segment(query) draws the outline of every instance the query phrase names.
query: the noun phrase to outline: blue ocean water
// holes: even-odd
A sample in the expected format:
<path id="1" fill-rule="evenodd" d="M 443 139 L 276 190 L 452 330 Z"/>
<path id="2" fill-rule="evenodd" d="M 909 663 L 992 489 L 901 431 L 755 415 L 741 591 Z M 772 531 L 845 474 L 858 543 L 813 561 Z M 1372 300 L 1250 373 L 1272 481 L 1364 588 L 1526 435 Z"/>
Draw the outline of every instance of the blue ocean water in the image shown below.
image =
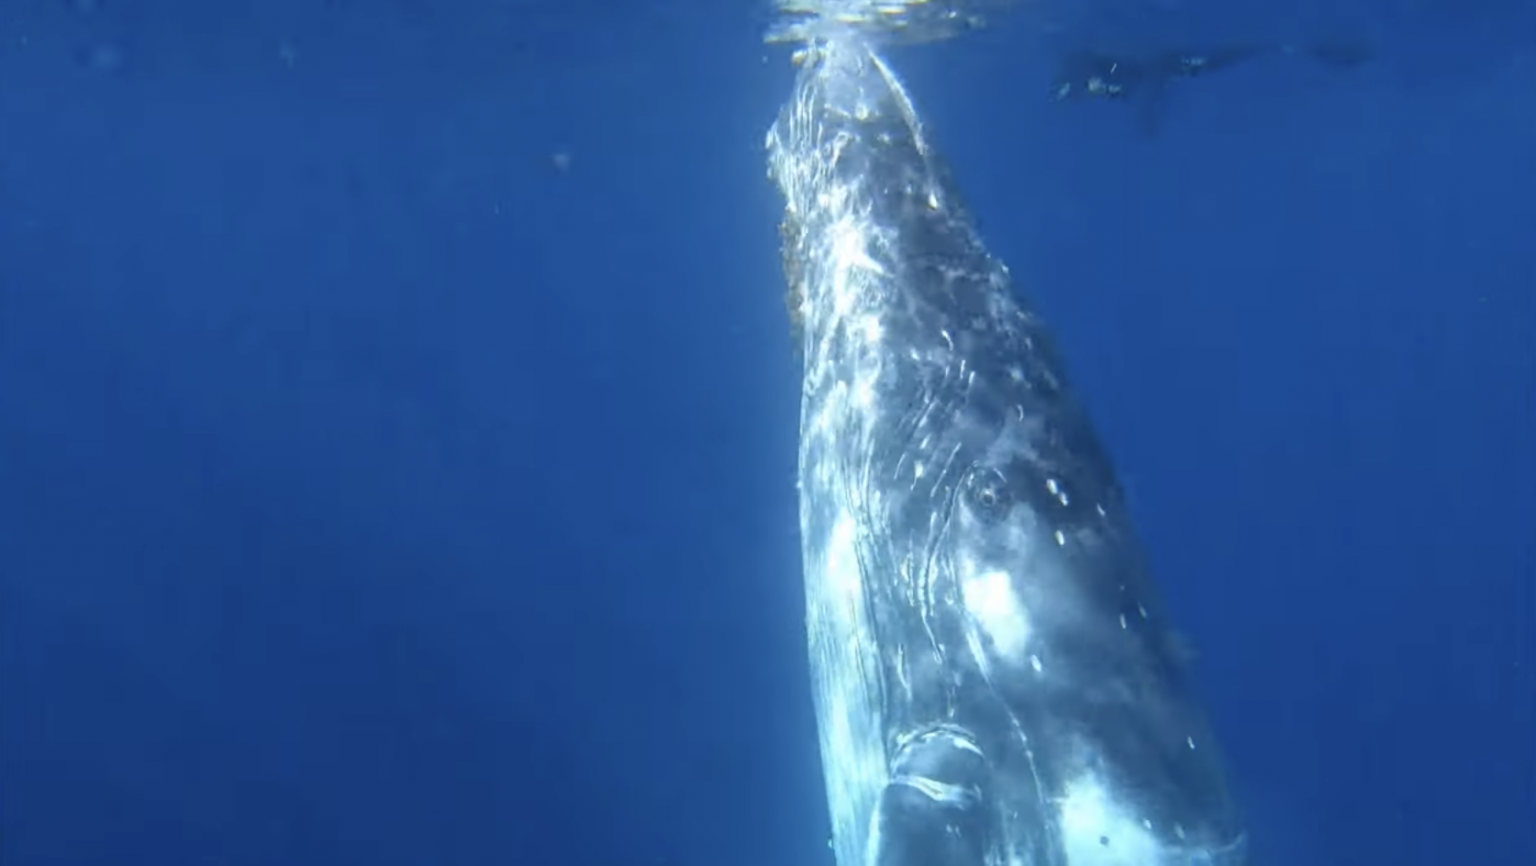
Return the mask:
<path id="1" fill-rule="evenodd" d="M 647 866 L 832 866 L 806 677 L 793 480 L 799 381 L 782 301 L 777 193 L 765 179 L 763 135 L 791 85 L 786 52 L 762 47 L 763 8 L 710 2 L 7 0 L 0 7 L 0 864 L 48 864 L 627 864 Z M 1152 562 L 1187 639 L 1265 864 L 1536 864 L 1536 160 L 1536 8 L 1527 0 L 1219 4 L 1205 0 L 1052 0 L 1017 10 L 990 30 L 895 55 L 995 250 L 1042 306 L 1127 485 Z M 1053 101 L 1048 84 L 1061 57 L 1078 48 L 1144 53 L 1340 39 L 1364 41 L 1370 60 L 1345 72 L 1280 55 L 1172 86 L 1155 131 L 1127 104 Z"/>

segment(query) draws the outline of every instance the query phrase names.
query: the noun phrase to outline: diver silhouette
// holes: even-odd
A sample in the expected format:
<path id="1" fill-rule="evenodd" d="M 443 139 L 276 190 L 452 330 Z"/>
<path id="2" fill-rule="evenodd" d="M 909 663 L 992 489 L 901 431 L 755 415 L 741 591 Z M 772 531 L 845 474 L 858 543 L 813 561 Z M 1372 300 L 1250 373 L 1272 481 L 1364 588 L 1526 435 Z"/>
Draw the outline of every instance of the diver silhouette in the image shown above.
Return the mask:
<path id="1" fill-rule="evenodd" d="M 1168 85 L 1177 80 L 1199 77 L 1258 58 L 1275 54 L 1309 57 L 1331 68 L 1343 70 L 1359 66 L 1372 58 L 1373 52 L 1366 43 L 1352 41 L 1328 41 L 1302 46 L 1283 44 L 1246 44 L 1221 47 L 1208 51 L 1169 51 L 1147 56 L 1122 57 L 1089 50 L 1074 51 L 1063 58 L 1052 83 L 1056 100 L 1096 99 L 1135 102 L 1143 132 L 1152 136 L 1160 127 L 1165 113 Z"/>

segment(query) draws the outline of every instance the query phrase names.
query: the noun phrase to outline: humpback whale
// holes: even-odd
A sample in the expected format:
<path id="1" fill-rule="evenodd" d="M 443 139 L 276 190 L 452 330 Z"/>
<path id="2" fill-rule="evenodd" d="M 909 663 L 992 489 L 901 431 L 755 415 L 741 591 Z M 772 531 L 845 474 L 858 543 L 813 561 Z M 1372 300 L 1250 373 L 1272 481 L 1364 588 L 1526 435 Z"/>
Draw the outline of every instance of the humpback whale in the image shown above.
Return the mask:
<path id="1" fill-rule="evenodd" d="M 893 7 L 925 0 L 881 0 L 867 23 L 844 10 L 789 30 L 799 68 L 793 93 L 768 134 L 769 175 L 785 197 L 783 264 L 804 364 L 798 482 L 810 668 L 836 860 L 839 866 L 1231 866 L 1247 862 L 1246 830 L 1226 784 L 1224 764 L 1132 530 L 1127 505 L 1109 460 L 1071 389 L 1047 329 L 998 259 L 988 253 L 909 95 L 881 54 Z"/>

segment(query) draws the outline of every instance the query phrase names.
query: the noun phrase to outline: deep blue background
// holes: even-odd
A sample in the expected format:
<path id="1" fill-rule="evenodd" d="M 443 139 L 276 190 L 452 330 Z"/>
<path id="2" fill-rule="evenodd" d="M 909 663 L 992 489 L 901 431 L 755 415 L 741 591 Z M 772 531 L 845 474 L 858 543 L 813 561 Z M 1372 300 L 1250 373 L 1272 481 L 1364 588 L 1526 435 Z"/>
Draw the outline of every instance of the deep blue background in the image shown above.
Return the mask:
<path id="1" fill-rule="evenodd" d="M 0 863 L 40 864 L 573 864 L 827 866 L 824 806 L 804 671 L 793 479 L 799 383 L 781 302 L 774 191 L 764 178 L 763 133 L 790 87 L 786 58 L 759 46 L 762 9 L 712 3 L 4 1 L 0 8 Z M 1059 0 L 956 43 L 902 50 L 896 58 L 958 171 L 989 240 L 1045 309 L 1125 479 L 1156 567 L 1190 642 L 1267 864 L 1536 864 L 1536 11 L 1528 0 L 1242 4 Z M 1238 40 L 1300 40 L 1368 36 L 1376 59 L 1344 75 L 1280 57 L 1176 88 L 1160 135 L 1147 138 L 1124 106 L 1053 104 L 1045 93 L 1056 57 L 1075 46 L 1155 50 Z"/>

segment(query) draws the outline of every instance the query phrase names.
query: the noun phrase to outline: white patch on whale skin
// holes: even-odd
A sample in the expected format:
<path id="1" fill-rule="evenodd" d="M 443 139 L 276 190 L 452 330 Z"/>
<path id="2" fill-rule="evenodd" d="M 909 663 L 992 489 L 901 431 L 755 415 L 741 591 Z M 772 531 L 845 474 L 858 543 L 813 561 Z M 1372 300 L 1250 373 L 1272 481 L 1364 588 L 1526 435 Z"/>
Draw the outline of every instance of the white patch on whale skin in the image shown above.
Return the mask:
<path id="1" fill-rule="evenodd" d="M 1165 857 L 1162 847 L 1143 823 L 1129 815 L 1098 779 L 1091 775 L 1085 775 L 1066 785 L 1066 793 L 1059 804 L 1059 825 L 1068 866 L 1162 866 L 1174 862 Z"/>
<path id="2" fill-rule="evenodd" d="M 1030 629 L 1028 614 L 1012 588 L 1010 575 L 1003 570 L 977 571 L 973 562 L 964 557 L 958 565 L 962 597 L 968 611 L 991 641 L 998 655 L 1008 658 L 1020 658 L 1026 650 Z"/>

